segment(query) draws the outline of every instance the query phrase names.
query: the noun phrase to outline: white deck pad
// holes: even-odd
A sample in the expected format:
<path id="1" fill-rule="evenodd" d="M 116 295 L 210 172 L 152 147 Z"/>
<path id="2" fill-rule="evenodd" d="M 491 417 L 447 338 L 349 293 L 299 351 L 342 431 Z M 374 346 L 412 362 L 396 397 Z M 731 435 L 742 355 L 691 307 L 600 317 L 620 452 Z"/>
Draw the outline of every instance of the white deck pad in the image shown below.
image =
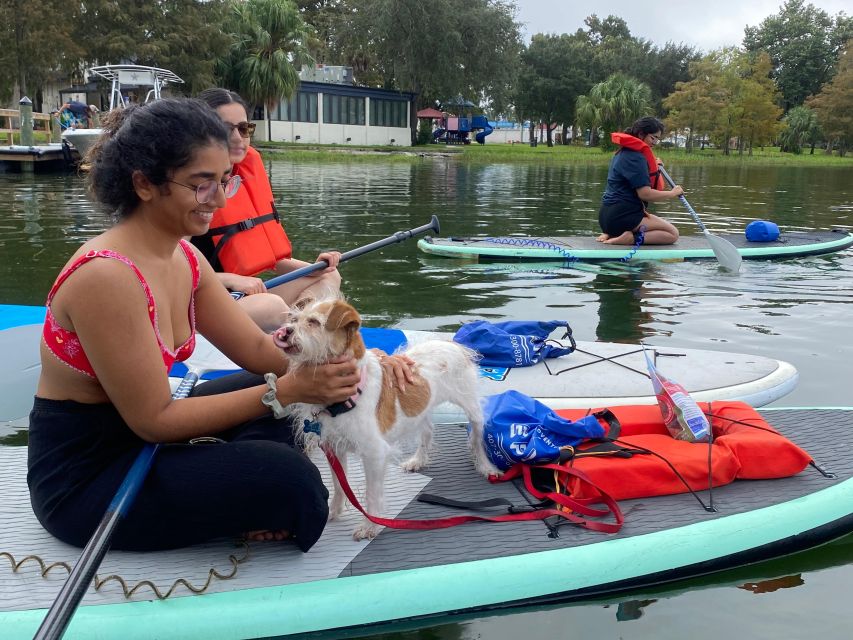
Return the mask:
<path id="1" fill-rule="evenodd" d="M 367 545 L 369 541 L 354 541 L 351 535 L 362 515 L 349 505 L 342 518 L 329 523 L 317 544 L 305 554 L 289 543 L 249 543 L 249 558 L 239 565 L 235 577 L 225 580 L 213 579 L 206 593 L 221 593 L 250 588 L 316 581 L 338 577 L 344 569 Z M 61 542 L 45 531 L 32 512 L 26 481 L 26 447 L 0 447 L 0 523 L 0 554 L 11 554 L 18 563 L 29 555 L 37 555 L 47 563 L 65 562 L 73 566 L 82 550 Z M 97 574 L 101 578 L 114 574 L 121 575 L 130 587 L 143 580 L 151 580 L 164 593 L 180 577 L 199 587 L 205 584 L 211 567 L 226 576 L 233 570 L 228 555 L 243 558 L 247 547 L 228 541 L 221 541 L 176 550 L 156 552 L 108 552 Z M 65 568 L 57 567 L 42 578 L 40 566 L 35 560 L 27 560 L 15 574 L 7 555 L 0 555 L 0 611 L 30 610 L 49 607 L 67 576 Z M 390 465 L 386 480 L 387 517 L 396 517 L 430 481 L 425 475 L 403 472 L 397 465 Z M 110 580 L 97 592 L 91 586 L 82 601 L 83 606 L 126 602 L 121 584 Z M 348 479 L 357 495 L 363 495 L 364 477 L 359 459 L 352 456 L 348 471 Z M 325 484 L 331 488 L 331 472 L 323 454 L 317 449 L 310 455 L 320 470 Z M 133 601 L 153 600 L 155 596 L 150 588 L 143 586 L 131 597 Z M 185 586 L 179 585 L 171 598 L 194 595 Z"/>

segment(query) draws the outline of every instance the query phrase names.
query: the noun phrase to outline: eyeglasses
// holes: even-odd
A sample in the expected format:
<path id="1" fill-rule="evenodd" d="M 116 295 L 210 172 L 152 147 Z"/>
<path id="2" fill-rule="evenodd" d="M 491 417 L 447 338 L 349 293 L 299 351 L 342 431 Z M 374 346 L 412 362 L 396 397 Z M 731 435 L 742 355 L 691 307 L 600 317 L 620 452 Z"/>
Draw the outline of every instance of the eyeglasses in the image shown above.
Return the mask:
<path id="1" fill-rule="evenodd" d="M 224 122 L 229 128 L 229 134 L 232 133 L 236 129 L 241 137 L 248 138 L 254 134 L 256 128 L 256 124 L 251 122 L 244 121 L 236 124 L 228 122 Z"/>
<path id="2" fill-rule="evenodd" d="M 651 139 L 656 143 L 660 142 L 661 138 L 660 136 L 653 134 L 648 134 Z"/>
<path id="3" fill-rule="evenodd" d="M 239 188 L 241 183 L 241 177 L 238 175 L 234 175 L 224 182 L 213 180 L 207 180 L 195 186 L 185 184 L 171 180 L 166 181 L 195 191 L 195 197 L 198 204 L 206 204 L 212 200 L 216 195 L 217 189 L 221 186 L 227 199 L 235 195 Z"/>

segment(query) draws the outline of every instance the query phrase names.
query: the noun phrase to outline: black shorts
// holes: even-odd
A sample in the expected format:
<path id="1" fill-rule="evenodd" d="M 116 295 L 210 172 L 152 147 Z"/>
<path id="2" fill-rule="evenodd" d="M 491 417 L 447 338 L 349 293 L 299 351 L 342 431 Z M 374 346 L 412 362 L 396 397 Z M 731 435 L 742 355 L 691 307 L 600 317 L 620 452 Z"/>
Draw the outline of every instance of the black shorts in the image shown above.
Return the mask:
<path id="1" fill-rule="evenodd" d="M 182 547 L 221 537 L 238 537 L 250 530 L 287 530 L 299 548 L 306 552 L 322 534 L 328 515 L 327 490 L 315 465 L 293 443 L 293 427 L 289 419 L 276 420 L 270 414 L 216 435 L 223 441 L 215 444 L 162 443 L 136 500 L 116 529 L 111 547 L 124 550 L 154 550 Z M 43 526 L 58 539 L 76 546 L 84 546 L 100 521 L 127 472 L 145 443 L 127 426 L 112 404 L 85 404 L 36 398 L 30 417 L 28 461 L 28 481 L 33 509 Z M 263 377 L 238 372 L 197 386 L 192 395 L 207 395 L 263 384 Z"/>
<path id="2" fill-rule="evenodd" d="M 616 237 L 627 231 L 632 231 L 642 223 L 644 217 L 645 211 L 641 203 L 623 201 L 612 204 L 602 204 L 599 213 L 599 223 L 602 231 L 612 237 Z"/>

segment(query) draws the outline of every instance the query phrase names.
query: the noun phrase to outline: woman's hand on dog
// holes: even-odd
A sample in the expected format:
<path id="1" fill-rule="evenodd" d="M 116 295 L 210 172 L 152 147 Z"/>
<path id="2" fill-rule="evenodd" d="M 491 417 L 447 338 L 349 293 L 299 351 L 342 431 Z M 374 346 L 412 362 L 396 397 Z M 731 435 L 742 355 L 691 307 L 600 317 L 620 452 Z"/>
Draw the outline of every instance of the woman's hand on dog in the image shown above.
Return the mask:
<path id="1" fill-rule="evenodd" d="M 414 382 L 414 374 L 412 368 L 415 363 L 412 359 L 405 355 L 400 354 L 392 355 L 388 355 L 380 350 L 375 349 L 380 364 L 386 372 L 385 378 L 391 386 L 395 384 L 401 391 L 405 391 L 406 385 Z"/>
<path id="2" fill-rule="evenodd" d="M 325 405 L 341 402 L 356 394 L 361 377 L 356 360 L 351 357 L 339 357 L 324 364 L 302 367 L 279 378 L 277 397 L 282 404 L 303 403 Z"/>

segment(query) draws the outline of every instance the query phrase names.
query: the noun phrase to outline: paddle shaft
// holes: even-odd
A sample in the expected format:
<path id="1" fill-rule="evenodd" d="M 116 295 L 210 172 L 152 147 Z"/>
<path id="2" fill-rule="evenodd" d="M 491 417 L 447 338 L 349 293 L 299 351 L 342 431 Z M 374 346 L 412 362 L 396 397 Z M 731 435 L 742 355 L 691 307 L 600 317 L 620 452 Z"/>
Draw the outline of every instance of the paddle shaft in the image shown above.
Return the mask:
<path id="1" fill-rule="evenodd" d="M 351 259 L 392 244 L 397 243 L 429 231 L 440 233 L 440 227 L 438 217 L 434 215 L 429 223 L 407 231 L 399 231 L 386 238 L 346 252 L 341 254 L 340 263 Z M 322 260 L 282 275 L 274 277 L 265 282 L 265 287 L 269 289 L 294 280 L 314 272 L 325 269 L 329 266 L 327 261 Z"/>
<path id="2" fill-rule="evenodd" d="M 146 444 L 138 455 L 95 531 L 46 615 L 33 640 L 57 640 L 61 638 L 110 546 L 110 542 L 119 522 L 127 514 L 144 482 L 159 448 L 159 444 Z M 438 219 L 434 214 L 429 224 L 406 231 L 400 231 L 389 237 L 347 252 L 340 257 L 342 262 L 391 244 L 399 242 L 428 231 L 440 232 Z M 325 269 L 329 264 L 325 261 L 321 261 L 267 281 L 265 285 L 269 288 L 297 279 L 315 271 Z M 200 377 L 201 371 L 191 367 L 173 394 L 172 399 L 186 398 Z"/>
<path id="3" fill-rule="evenodd" d="M 682 193 L 679 197 L 679 199 L 685 207 L 699 227 L 703 234 L 707 234 L 709 233 L 696 212 Z M 662 165 L 658 165 L 660 173 L 671 189 L 676 185 L 673 180 L 666 171 Z"/>
<path id="4" fill-rule="evenodd" d="M 704 225 L 696 212 L 687 200 L 685 196 L 682 195 L 678 197 L 699 227 L 710 246 L 719 264 L 724 268 L 736 273 L 739 271 L 742 261 L 742 257 L 735 246 L 730 242 L 718 236 L 711 234 Z M 675 186 L 674 182 L 662 165 L 658 164 L 659 170 L 667 183 L 671 188 Z"/>
<path id="5" fill-rule="evenodd" d="M 34 640 L 52 640 L 61 638 L 110 546 L 111 540 L 119 522 L 129 511 L 151 467 L 155 456 L 159 448 L 160 444 L 146 444 L 137 456 L 94 533 L 86 545 L 35 635 Z M 173 400 L 186 398 L 190 393 L 199 379 L 201 370 L 190 369 L 172 395 Z"/>

